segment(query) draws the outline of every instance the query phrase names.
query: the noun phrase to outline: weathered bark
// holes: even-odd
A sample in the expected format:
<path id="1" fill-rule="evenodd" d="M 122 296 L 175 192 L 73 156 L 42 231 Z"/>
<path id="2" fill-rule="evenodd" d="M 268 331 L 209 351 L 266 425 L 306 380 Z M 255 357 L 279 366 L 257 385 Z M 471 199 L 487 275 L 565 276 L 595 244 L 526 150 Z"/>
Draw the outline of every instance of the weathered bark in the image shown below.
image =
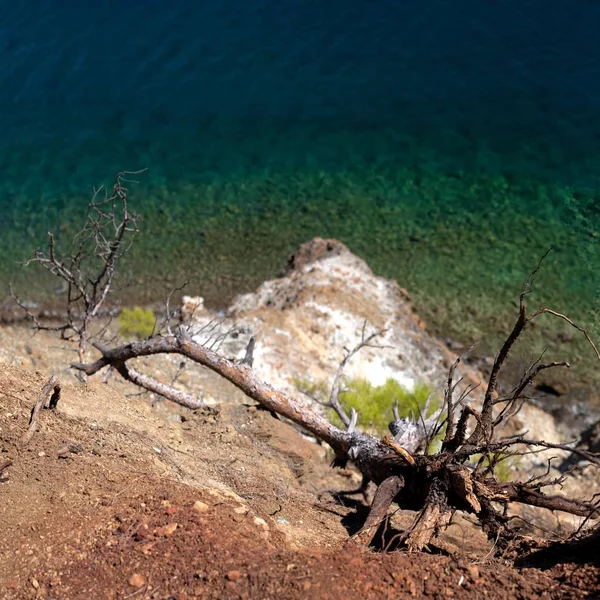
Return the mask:
<path id="1" fill-rule="evenodd" d="M 553 495 L 547 495 L 523 483 L 512 482 L 508 483 L 500 483 L 493 480 L 486 480 L 485 483 L 473 482 L 478 496 L 499 502 L 514 502 L 526 504 L 552 510 L 556 510 L 569 513 L 574 515 L 595 518 L 600 517 L 600 506 L 584 501 Z"/>
<path id="2" fill-rule="evenodd" d="M 404 543 L 409 551 L 421 551 L 427 546 L 433 537 L 439 533 L 441 529 L 449 523 L 451 516 L 451 511 L 448 505 L 447 498 L 447 493 L 443 485 L 439 480 L 435 480 L 432 484 L 423 509 L 421 511 L 411 527 L 405 534 L 405 538 Z"/>
<path id="3" fill-rule="evenodd" d="M 138 371 L 125 363 L 114 366 L 123 378 L 148 391 L 164 397 L 182 406 L 192 409 L 206 408 L 207 406 L 203 401 L 189 394 L 182 392 Z"/>
<path id="4" fill-rule="evenodd" d="M 117 367 L 128 360 L 141 356 L 175 353 L 180 354 L 212 370 L 231 382 L 248 396 L 266 408 L 291 420 L 331 446 L 337 452 L 346 454 L 350 447 L 350 435 L 331 424 L 288 396 L 275 390 L 257 377 L 253 370 L 246 364 L 237 364 L 219 355 L 213 351 L 197 344 L 190 339 L 179 336 L 170 335 L 153 338 L 138 342 L 134 342 L 110 349 L 96 346 L 102 353 L 102 357 L 92 364 L 72 364 L 73 368 L 83 371 L 88 375 L 92 375 L 109 365 Z"/>
<path id="5" fill-rule="evenodd" d="M 387 517 L 388 511 L 394 499 L 404 486 L 404 479 L 400 476 L 391 476 L 383 481 L 377 489 L 367 518 L 363 526 L 352 538 L 361 545 L 368 546 L 371 542 L 376 532 L 380 525 Z"/>

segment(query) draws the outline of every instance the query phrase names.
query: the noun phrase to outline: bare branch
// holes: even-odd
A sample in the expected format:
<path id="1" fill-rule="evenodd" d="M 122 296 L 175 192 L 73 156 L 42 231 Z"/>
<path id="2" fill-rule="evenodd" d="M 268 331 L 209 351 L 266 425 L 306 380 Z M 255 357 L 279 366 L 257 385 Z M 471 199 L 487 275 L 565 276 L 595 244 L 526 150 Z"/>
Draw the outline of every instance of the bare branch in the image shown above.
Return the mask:
<path id="1" fill-rule="evenodd" d="M 355 431 L 358 419 L 358 414 L 354 408 L 352 406 L 351 411 L 351 413 L 350 422 L 347 429 L 347 433 L 351 434 Z"/>
<path id="2" fill-rule="evenodd" d="M 13 292 L 14 299 L 31 320 L 35 329 L 59 331 L 65 339 L 70 331 L 78 342 L 80 361 L 84 360 L 86 348 L 92 336 L 91 327 L 93 321 L 100 313 L 114 285 L 118 262 L 129 249 L 138 230 L 139 217 L 130 211 L 128 205 L 128 191 L 124 184 L 129 181 L 126 176 L 143 171 L 132 172 L 124 171 L 117 174 L 111 195 L 99 196 L 102 188 L 96 189 L 88 206 L 86 219 L 81 229 L 63 251 L 59 250 L 56 236 L 49 231 L 47 252 L 37 249 L 33 257 L 24 265 L 37 264 L 66 283 L 66 317 L 63 323 L 51 327 L 45 326 L 29 311 Z"/>
<path id="3" fill-rule="evenodd" d="M 446 408 L 446 431 L 443 443 L 447 444 L 454 435 L 455 422 L 454 415 L 454 411 L 453 394 L 459 382 L 453 384 L 454 374 L 462 359 L 460 355 L 451 366 L 449 370 L 448 378 L 444 394 L 444 401 Z"/>
<path id="4" fill-rule="evenodd" d="M 520 444 L 528 446 L 534 446 L 552 449 L 559 449 L 576 455 L 590 462 L 600 465 L 600 456 L 596 454 L 565 444 L 559 444 L 551 443 L 541 440 L 532 440 L 521 437 L 517 437 L 507 441 L 503 441 L 490 444 L 485 447 L 489 451 L 497 451 L 515 445 Z"/>
<path id="5" fill-rule="evenodd" d="M 530 315 L 529 320 L 533 320 L 534 319 L 542 314 L 549 314 L 556 317 L 561 319 L 568 323 L 573 328 L 582 333 L 594 351 L 599 361 L 600 359 L 600 351 L 587 332 L 584 328 L 577 324 L 569 318 L 563 314 L 557 312 L 548 308 L 544 308 L 535 312 Z"/>
<path id="6" fill-rule="evenodd" d="M 297 402 L 260 380 L 248 365 L 238 364 L 223 357 L 208 348 L 199 345 L 181 333 L 179 336 L 161 336 L 138 342 L 133 342 L 114 348 L 105 348 L 98 344 L 94 346 L 103 354 L 96 362 L 87 364 L 76 363 L 71 366 L 91 376 L 111 364 L 118 369 L 119 365 L 136 357 L 160 354 L 180 354 L 212 370 L 231 382 L 250 397 L 269 410 L 273 411 L 291 420 L 327 443 L 338 452 L 347 453 L 350 442 L 350 436 Z"/>
<path id="7" fill-rule="evenodd" d="M 329 399 L 324 405 L 333 409 L 339 417 L 343 424 L 347 427 L 350 425 L 350 419 L 341 404 L 339 398 L 341 382 L 345 369 L 349 361 L 362 349 L 368 347 L 378 347 L 370 343 L 376 338 L 383 335 L 385 330 L 378 330 L 367 336 L 366 333 L 366 320 L 362 329 L 360 342 L 356 346 L 346 353 L 337 370 L 334 378 Z"/>
<path id="8" fill-rule="evenodd" d="M 250 367 L 254 366 L 253 365 L 253 356 L 255 345 L 256 340 L 254 336 L 252 336 L 249 341 L 244 358 L 242 362 Z"/>
<path id="9" fill-rule="evenodd" d="M 531 291 L 534 280 L 544 260 L 552 249 L 549 249 L 542 257 L 526 281 L 522 289 L 519 300 L 519 314 L 513 329 L 502 346 L 494 362 L 489 379 L 478 424 L 468 440 L 468 445 L 478 445 L 484 440 L 490 440 L 495 426 L 508 414 L 513 414 L 522 393 L 526 388 L 542 370 L 560 366 L 569 367 L 567 362 L 556 362 L 538 365 L 528 370 L 515 390 L 505 398 L 496 398 L 498 379 L 501 370 L 514 344 L 523 332 L 528 323 L 542 314 L 549 314 L 564 320 L 578 331 L 582 332 L 600 360 L 600 353 L 587 332 L 580 326 L 564 315 L 548 308 L 542 308 L 528 315 L 526 307 L 525 298 Z M 505 401 L 509 406 L 499 420 L 494 421 L 493 414 L 493 406 Z"/>
<path id="10" fill-rule="evenodd" d="M 148 391 L 152 392 L 170 400 L 180 405 L 191 409 L 206 408 L 207 406 L 203 401 L 190 395 L 180 391 L 138 371 L 125 363 L 119 365 L 115 365 L 116 369 L 123 378 Z"/>

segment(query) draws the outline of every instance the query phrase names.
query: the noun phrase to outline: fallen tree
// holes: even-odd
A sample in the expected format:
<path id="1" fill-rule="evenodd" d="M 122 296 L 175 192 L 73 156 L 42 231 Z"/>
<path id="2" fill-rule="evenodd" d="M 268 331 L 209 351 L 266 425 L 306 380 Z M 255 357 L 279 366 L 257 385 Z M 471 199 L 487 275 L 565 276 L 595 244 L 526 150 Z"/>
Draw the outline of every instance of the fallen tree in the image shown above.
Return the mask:
<path id="1" fill-rule="evenodd" d="M 102 355 L 95 362 L 72 364 L 74 368 L 90 376 L 110 366 L 125 378 L 139 384 L 139 376 L 128 364 L 133 358 L 161 354 L 178 354 L 221 375 L 265 408 L 290 420 L 331 446 L 336 456 L 335 465 L 353 462 L 365 479 L 376 484 L 377 489 L 366 524 L 355 537 L 360 543 L 369 543 L 393 501 L 403 508 L 419 511 L 413 523 L 400 540 L 411 550 L 422 550 L 457 510 L 475 514 L 484 531 L 501 547 L 510 536 L 507 512 L 510 503 L 519 503 L 593 518 L 600 515 L 599 503 L 545 494 L 543 488 L 562 483 L 564 478 L 533 477 L 523 482 L 500 482 L 494 476 L 494 468 L 502 460 L 527 448 L 531 450 L 551 448 L 575 452 L 587 460 L 600 464 L 599 456 L 569 446 L 521 437 L 497 439 L 495 433 L 498 427 L 517 413 L 525 399 L 524 393 L 542 370 L 570 366 L 564 363 L 538 361 L 529 367 L 513 390 L 502 396 L 497 391 L 499 376 L 512 347 L 530 322 L 542 314 L 549 314 L 567 321 L 585 335 L 600 359 L 597 349 L 585 331 L 564 316 L 547 308 L 527 313 L 525 299 L 531 288 L 534 272 L 521 292 L 519 314 L 513 329 L 496 356 L 486 388 L 481 410 L 477 411 L 466 403 L 472 388 L 467 388 L 455 399 L 458 381 L 453 380 L 460 358 L 451 367 L 444 397 L 444 417 L 425 419 L 422 413 L 415 419 L 402 419 L 397 416 L 390 426 L 391 435 L 381 439 L 356 430 L 358 414 L 347 415 L 338 400 L 340 371 L 335 379 L 329 405 L 336 410 L 348 429 L 342 430 L 295 399 L 274 389 L 258 377 L 251 367 L 252 351 L 239 363 L 226 359 L 215 351 L 194 341 L 183 326 L 158 334 L 147 340 L 110 347 L 94 344 Z M 441 449 L 433 454 L 426 454 L 427 446 L 445 429 Z M 474 469 L 468 463 L 476 456 L 480 457 Z M 374 337 L 366 338 L 363 331 L 362 347 Z M 166 389 L 166 396 L 176 400 Z M 475 425 L 469 434 L 470 422 Z"/>
<path id="2" fill-rule="evenodd" d="M 525 301 L 541 262 L 533 272 L 522 289 L 515 325 L 495 358 L 479 411 L 468 402 L 474 387 L 468 387 L 457 394 L 461 380 L 454 381 L 460 358 L 450 367 L 442 409 L 433 415 L 421 412 L 412 419 L 402 419 L 396 412 L 390 427 L 391 435 L 381 438 L 356 430 L 358 416 L 354 411 L 348 416 L 339 400 L 340 386 L 345 365 L 352 355 L 373 341 L 380 332 L 367 336 L 364 327 L 359 345 L 348 353 L 337 372 L 327 406 L 337 413 L 346 429 L 341 429 L 294 398 L 275 389 L 261 379 L 252 368 L 254 339 L 249 344 L 244 360 L 235 362 L 219 354 L 218 349 L 224 335 L 214 324 L 207 325 L 208 341 L 201 344 L 194 340 L 188 328 L 176 319 L 176 313 L 167 306 L 164 319 L 151 337 L 143 341 L 114 345 L 88 335 L 90 322 L 97 316 L 98 301 L 88 301 L 83 283 L 85 279 L 76 262 L 65 270 L 55 251 L 52 235 L 48 255 L 36 254 L 37 262 L 65 281 L 75 294 L 69 293 L 68 303 L 83 303 L 83 328 L 74 325 L 72 319 L 56 329 L 63 333 L 67 330 L 80 337 L 80 361 L 71 366 L 79 372 L 91 377 L 104 369 L 111 369 L 133 384 L 190 408 L 202 407 L 201 401 L 140 371 L 131 364 L 134 359 L 151 355 L 176 354 L 212 370 L 229 381 L 266 409 L 290 420 L 330 446 L 335 454 L 334 466 L 341 466 L 350 461 L 359 469 L 365 481 L 373 482 L 377 487 L 367 520 L 353 539 L 367 545 L 387 515 L 392 501 L 402 508 L 418 511 L 414 522 L 401 536 L 401 542 L 410 550 L 423 550 L 437 532 L 447 524 L 455 510 L 473 514 L 497 547 L 502 548 L 510 537 L 508 507 L 515 502 L 595 519 L 600 514 L 598 501 L 585 501 L 544 493 L 543 488 L 562 483 L 564 477 L 533 476 L 523 482 L 498 480 L 494 474 L 496 466 L 507 457 L 549 448 L 572 452 L 599 465 L 599 456 L 577 448 L 523 437 L 498 438 L 497 429 L 519 411 L 534 380 L 544 370 L 570 366 L 564 362 L 542 362 L 543 356 L 529 367 L 515 387 L 506 394 L 498 393 L 499 377 L 514 344 L 533 320 L 545 314 L 564 320 L 584 335 L 600 361 L 600 353 L 585 330 L 561 313 L 545 308 L 529 313 Z M 107 285 L 102 278 L 91 279 L 92 291 L 101 290 L 99 300 L 103 301 L 109 292 L 119 253 L 110 250 L 116 242 L 97 245 L 97 233 L 92 233 L 92 251 L 102 248 L 100 275 L 112 274 Z M 108 223 L 118 243 L 131 224 L 126 210 L 120 223 L 114 216 Z M 101 354 L 97 360 L 87 363 L 81 337 Z M 440 450 L 428 454 L 432 441 L 439 436 L 443 437 Z M 83 230 L 97 232 L 88 214 L 88 222 Z M 116 200 L 124 200 L 116 188 Z"/>

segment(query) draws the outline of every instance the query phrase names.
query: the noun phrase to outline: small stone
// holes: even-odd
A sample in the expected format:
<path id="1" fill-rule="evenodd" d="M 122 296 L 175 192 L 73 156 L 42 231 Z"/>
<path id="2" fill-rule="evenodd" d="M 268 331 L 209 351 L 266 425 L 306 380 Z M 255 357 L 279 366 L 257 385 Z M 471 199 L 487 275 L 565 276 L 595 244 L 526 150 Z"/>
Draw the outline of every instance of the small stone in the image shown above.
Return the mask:
<path id="1" fill-rule="evenodd" d="M 128 580 L 129 585 L 137 589 L 141 588 L 142 587 L 146 584 L 146 579 L 143 574 L 138 573 L 134 573 Z"/>
<path id="2" fill-rule="evenodd" d="M 141 548 L 142 553 L 145 555 L 147 555 L 151 553 L 151 551 L 155 544 L 153 541 L 152 543 L 148 543 L 143 545 Z"/>
<path id="3" fill-rule="evenodd" d="M 235 508 L 234 507 L 234 512 L 239 515 L 244 515 L 248 513 L 249 509 L 248 507 L 244 506 L 239 506 Z"/>
<path id="4" fill-rule="evenodd" d="M 309 589 L 313 586 L 312 585 L 310 581 L 305 581 L 303 584 L 303 590 L 306 591 L 311 590 Z"/>
<path id="5" fill-rule="evenodd" d="M 194 503 L 193 508 L 196 512 L 202 513 L 206 512 L 209 510 L 209 506 L 205 503 L 199 500 Z"/>
<path id="6" fill-rule="evenodd" d="M 479 568 L 475 565 L 472 564 L 467 566 L 467 571 L 470 577 L 473 581 L 479 579 L 480 575 Z"/>
<path id="7" fill-rule="evenodd" d="M 47 454 L 43 451 L 42 451 L 38 453 L 38 457 L 43 457 Z"/>
<path id="8" fill-rule="evenodd" d="M 165 512 L 166 514 L 171 515 L 176 513 L 177 511 L 177 507 L 170 507 L 165 510 Z"/>
<path id="9" fill-rule="evenodd" d="M 265 520 L 259 517 L 255 517 L 254 519 L 254 523 L 255 525 L 263 527 L 268 528 L 268 525 Z"/>
<path id="10" fill-rule="evenodd" d="M 240 579 L 242 575 L 240 571 L 236 570 L 232 570 L 227 573 L 226 578 L 230 581 L 236 581 Z"/>
<path id="11" fill-rule="evenodd" d="M 172 535 L 178 527 L 178 523 L 173 523 L 166 525 L 163 527 L 158 528 L 156 531 L 158 535 L 164 536 L 166 537 Z"/>
<path id="12" fill-rule="evenodd" d="M 39 583 L 36 578 L 32 578 L 31 583 L 31 584 L 35 590 L 39 589 Z"/>
<path id="13" fill-rule="evenodd" d="M 116 531 L 122 534 L 127 533 L 131 526 L 131 525 L 126 522 L 127 521 L 122 521 L 124 522 L 121 522 Z"/>

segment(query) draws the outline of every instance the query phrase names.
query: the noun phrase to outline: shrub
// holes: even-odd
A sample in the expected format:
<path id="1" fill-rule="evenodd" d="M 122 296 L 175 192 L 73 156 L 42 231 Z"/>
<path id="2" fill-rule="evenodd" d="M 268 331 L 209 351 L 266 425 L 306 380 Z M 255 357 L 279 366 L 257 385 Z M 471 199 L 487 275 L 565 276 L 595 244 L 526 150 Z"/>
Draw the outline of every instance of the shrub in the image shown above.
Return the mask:
<path id="1" fill-rule="evenodd" d="M 124 308 L 118 318 L 118 326 L 119 334 L 124 338 L 136 338 L 140 340 L 150 337 L 154 331 L 155 327 L 155 316 L 152 310 L 148 308 L 145 309 L 137 306 L 132 309 Z"/>
<path id="2" fill-rule="evenodd" d="M 430 387 L 424 384 L 419 384 L 411 391 L 404 387 L 396 380 L 389 378 L 383 385 L 374 386 L 364 379 L 347 380 L 344 387 L 347 391 L 339 394 L 340 402 L 348 413 L 353 407 L 359 415 L 359 423 L 363 429 L 372 430 L 380 434 L 389 433 L 388 425 L 393 418 L 392 413 L 392 408 L 397 401 L 400 416 L 405 418 L 413 414 L 418 418 L 419 411 L 425 404 L 432 391 Z M 430 404 L 428 417 L 439 407 L 439 402 L 434 399 Z"/>

